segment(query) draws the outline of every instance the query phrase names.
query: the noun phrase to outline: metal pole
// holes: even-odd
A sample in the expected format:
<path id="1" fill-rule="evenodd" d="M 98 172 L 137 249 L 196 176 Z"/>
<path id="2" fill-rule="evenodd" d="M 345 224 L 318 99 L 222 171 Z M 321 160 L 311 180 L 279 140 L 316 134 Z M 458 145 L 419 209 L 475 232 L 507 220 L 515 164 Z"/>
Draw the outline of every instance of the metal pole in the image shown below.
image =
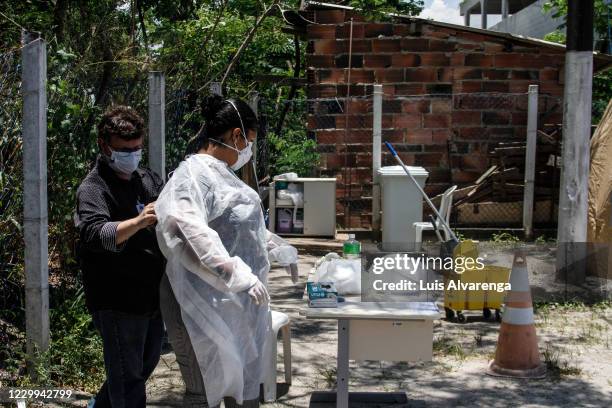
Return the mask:
<path id="1" fill-rule="evenodd" d="M 487 5 L 487 0 L 481 0 L 481 28 L 483 29 L 487 29 L 487 13 L 486 9 Z"/>
<path id="2" fill-rule="evenodd" d="M 464 25 L 468 27 L 470 26 L 470 11 L 472 10 L 466 10 L 464 16 Z"/>
<path id="3" fill-rule="evenodd" d="M 349 404 L 349 354 L 350 341 L 349 340 L 350 320 L 346 319 L 338 319 L 337 370 L 337 385 L 336 408 L 348 408 Z"/>
<path id="4" fill-rule="evenodd" d="M 557 278 L 570 283 L 584 283 L 586 269 L 587 210 L 588 204 L 588 178 L 589 174 L 592 86 L 593 60 L 593 0 L 569 0 L 567 22 L 567 47 L 565 67 L 564 112 L 561 181 L 559 196 L 557 271 Z"/>
<path id="5" fill-rule="evenodd" d="M 255 190 L 259 193 L 260 191 L 256 172 L 257 166 L 257 142 L 252 145 L 253 155 L 251 161 L 251 166 L 245 166 L 242 173 L 243 179 L 247 184 L 256 186 Z M 257 117 L 258 111 L 258 106 L 259 96 L 258 92 L 254 92 L 251 96 L 248 103 L 251 108 Z"/>
<path id="6" fill-rule="evenodd" d="M 373 93 L 373 139 L 372 188 L 372 229 L 375 240 L 380 236 L 381 222 L 381 190 L 380 181 L 378 175 L 378 171 L 381 166 L 382 127 L 382 108 L 383 86 L 375 83 Z"/>
<path id="7" fill-rule="evenodd" d="M 523 211 L 523 225 L 525 236 L 528 240 L 533 236 L 533 218 L 535 179 L 537 132 L 538 108 L 538 85 L 530 85 L 528 92 L 528 110 L 527 133 L 526 155 L 525 162 Z"/>
<path id="8" fill-rule="evenodd" d="M 28 359 L 33 360 L 36 351 L 43 352 L 49 348 L 49 301 L 48 278 L 48 221 L 47 198 L 47 123 L 46 110 L 47 106 L 46 87 L 47 65 L 45 42 L 36 34 L 23 31 L 22 36 L 23 47 L 22 52 L 23 133 L 24 212 L 25 267 L 26 339 L 26 347 Z"/>
<path id="9" fill-rule="evenodd" d="M 158 71 L 153 71 L 149 73 L 148 83 L 149 87 L 148 109 L 149 115 L 149 132 L 148 149 L 149 167 L 155 172 L 164 180 L 166 179 L 165 170 L 165 78 L 163 73 Z"/>
<path id="10" fill-rule="evenodd" d="M 504 20 L 508 18 L 509 12 L 509 5 L 508 0 L 502 0 L 501 4 L 501 8 L 502 20 Z"/>

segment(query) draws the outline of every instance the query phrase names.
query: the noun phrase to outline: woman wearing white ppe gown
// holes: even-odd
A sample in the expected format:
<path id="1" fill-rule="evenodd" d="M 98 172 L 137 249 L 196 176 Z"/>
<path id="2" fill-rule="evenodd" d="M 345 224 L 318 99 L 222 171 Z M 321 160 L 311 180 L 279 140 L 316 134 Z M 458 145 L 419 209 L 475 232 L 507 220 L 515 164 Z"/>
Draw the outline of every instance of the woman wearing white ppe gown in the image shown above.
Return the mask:
<path id="1" fill-rule="evenodd" d="M 161 291 L 162 313 L 186 386 L 184 406 L 217 406 L 225 397 L 225 405 L 257 406 L 265 358 L 262 354 L 271 326 L 266 286 L 269 266 L 267 251 L 267 233 L 258 194 L 233 173 L 250 160 L 257 124 L 257 117 L 247 104 L 238 99 L 224 100 L 218 96 L 208 96 L 201 110 L 206 120 L 197 140 L 197 153 L 187 157 L 174 172 L 156 202 L 157 234 L 160 247 L 168 261 Z"/>

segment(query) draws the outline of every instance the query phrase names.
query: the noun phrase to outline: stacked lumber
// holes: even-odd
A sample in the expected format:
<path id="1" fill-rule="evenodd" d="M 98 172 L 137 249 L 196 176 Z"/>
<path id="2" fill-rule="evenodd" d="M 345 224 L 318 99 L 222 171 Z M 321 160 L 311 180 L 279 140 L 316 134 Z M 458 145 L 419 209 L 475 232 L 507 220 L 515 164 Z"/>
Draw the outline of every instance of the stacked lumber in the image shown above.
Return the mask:
<path id="1" fill-rule="evenodd" d="M 453 197 L 453 220 L 458 224 L 508 225 L 513 224 L 521 225 L 522 219 L 522 209 L 524 190 L 524 176 L 526 149 L 526 142 L 499 142 L 490 151 L 490 166 L 473 184 L 457 189 Z M 554 218 L 555 208 L 558 198 L 558 192 L 560 170 L 558 166 L 560 153 L 560 132 L 556 130 L 549 134 L 539 131 L 536 149 L 536 166 L 534 208 L 537 214 L 535 222 L 546 222 Z M 438 203 L 438 197 L 433 199 Z"/>

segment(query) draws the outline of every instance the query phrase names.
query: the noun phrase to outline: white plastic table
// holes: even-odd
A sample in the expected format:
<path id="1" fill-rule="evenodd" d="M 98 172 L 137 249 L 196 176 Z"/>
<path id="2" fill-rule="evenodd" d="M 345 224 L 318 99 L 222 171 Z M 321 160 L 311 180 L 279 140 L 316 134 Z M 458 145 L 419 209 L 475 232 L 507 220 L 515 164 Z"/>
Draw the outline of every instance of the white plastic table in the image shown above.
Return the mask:
<path id="1" fill-rule="evenodd" d="M 348 299 L 338 304 L 338 308 L 305 308 L 299 313 L 309 319 L 334 319 L 338 321 L 337 380 L 336 403 L 338 408 L 347 408 L 349 401 L 348 381 L 349 373 L 349 360 L 420 361 L 431 360 L 433 340 L 433 321 L 442 316 L 434 302 L 362 302 L 352 299 Z"/>

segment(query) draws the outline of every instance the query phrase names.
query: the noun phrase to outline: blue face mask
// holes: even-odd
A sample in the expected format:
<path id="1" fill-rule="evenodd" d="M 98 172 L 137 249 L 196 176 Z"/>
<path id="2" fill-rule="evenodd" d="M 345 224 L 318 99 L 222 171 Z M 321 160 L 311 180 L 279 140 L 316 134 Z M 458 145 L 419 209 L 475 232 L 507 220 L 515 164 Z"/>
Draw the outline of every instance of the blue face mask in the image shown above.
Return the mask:
<path id="1" fill-rule="evenodd" d="M 138 167 L 140 161 L 142 157 L 142 148 L 132 152 L 127 152 L 115 151 L 109 148 L 111 151 L 111 155 L 108 159 L 108 163 L 111 168 L 115 171 L 127 175 L 131 175 Z"/>

